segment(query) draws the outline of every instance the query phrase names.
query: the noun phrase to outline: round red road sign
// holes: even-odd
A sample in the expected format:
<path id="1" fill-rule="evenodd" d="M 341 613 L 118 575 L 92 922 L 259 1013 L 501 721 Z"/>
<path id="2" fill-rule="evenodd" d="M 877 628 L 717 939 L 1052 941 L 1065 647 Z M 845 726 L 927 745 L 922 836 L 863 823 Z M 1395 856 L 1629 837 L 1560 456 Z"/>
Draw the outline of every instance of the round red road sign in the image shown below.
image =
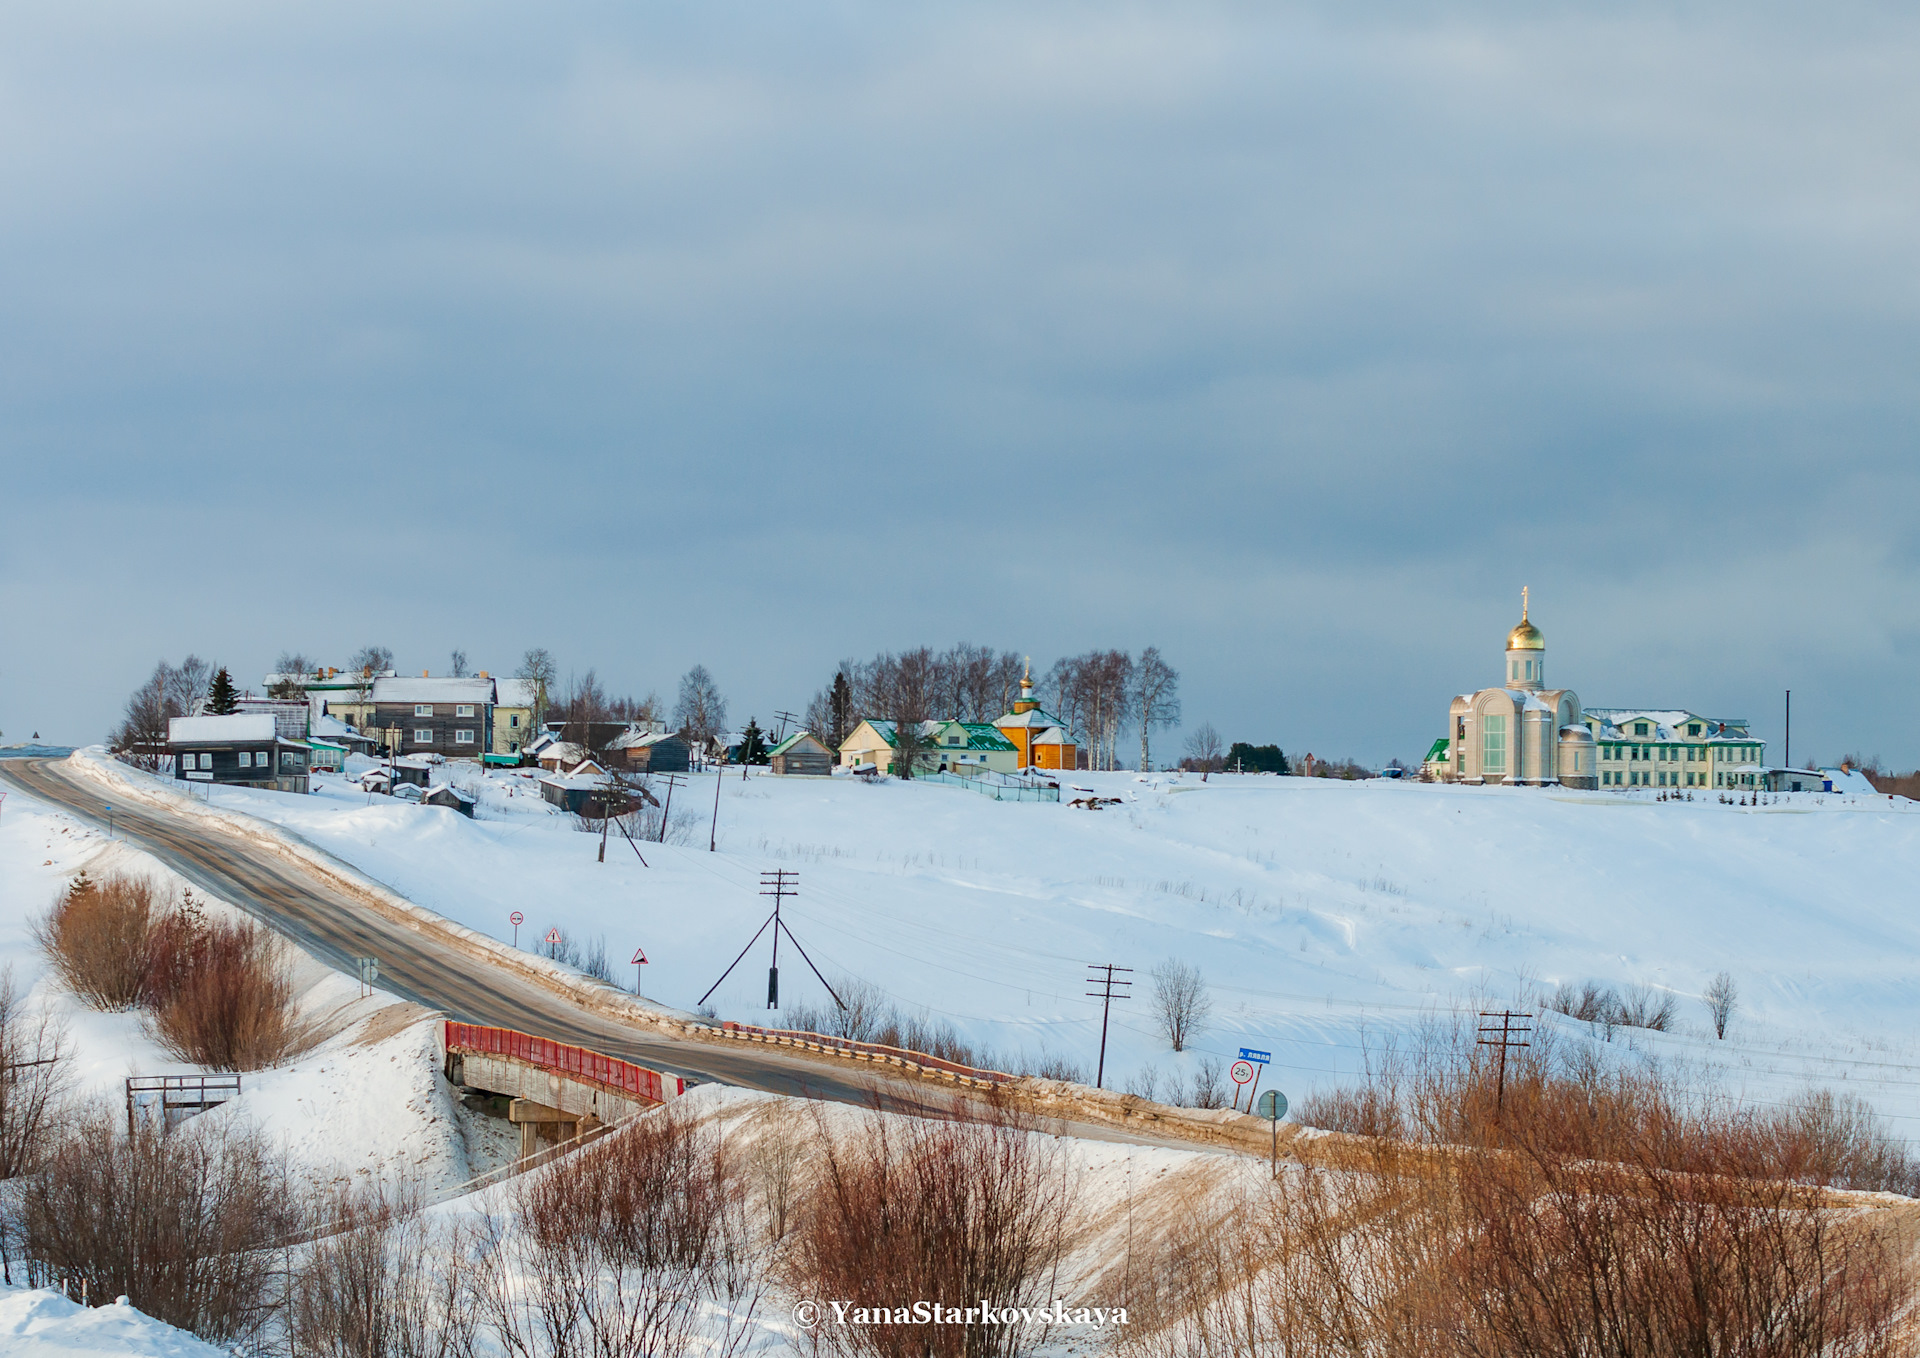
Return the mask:
<path id="1" fill-rule="evenodd" d="M 523 913 L 516 910 L 510 914 L 510 923 L 516 927 L 521 926 L 524 922 L 524 917 Z"/>
<path id="2" fill-rule="evenodd" d="M 1233 1063 L 1229 1073 L 1236 1084 L 1244 1084 L 1252 1080 L 1255 1074 L 1255 1069 L 1251 1062 L 1240 1060 Z"/>

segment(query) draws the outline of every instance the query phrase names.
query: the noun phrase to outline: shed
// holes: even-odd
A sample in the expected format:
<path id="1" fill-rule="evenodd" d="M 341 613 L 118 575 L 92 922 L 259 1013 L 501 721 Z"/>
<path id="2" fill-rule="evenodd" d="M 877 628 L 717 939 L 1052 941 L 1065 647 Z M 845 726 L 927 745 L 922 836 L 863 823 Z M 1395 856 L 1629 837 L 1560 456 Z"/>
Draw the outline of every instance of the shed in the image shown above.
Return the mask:
<path id="1" fill-rule="evenodd" d="M 449 784 L 444 784 L 433 788 L 422 797 L 421 804 L 452 809 L 469 818 L 474 817 L 475 797 Z"/>
<path id="2" fill-rule="evenodd" d="M 637 809 L 642 792 L 637 795 L 623 784 L 612 788 L 607 774 L 595 763 L 588 761 L 573 773 L 567 775 L 553 774 L 538 780 L 542 797 L 551 804 L 590 819 L 604 818 L 610 803 L 615 816 L 624 816 Z"/>
<path id="3" fill-rule="evenodd" d="M 778 775 L 830 776 L 834 761 L 833 752 L 821 741 L 805 730 L 794 733 L 782 741 L 768 753 L 772 773 Z"/>
<path id="4" fill-rule="evenodd" d="M 690 768 L 690 749 L 685 741 L 672 733 L 635 731 L 617 738 L 609 747 L 609 753 L 619 752 L 625 756 L 625 767 L 630 771 L 652 773 L 685 773 Z"/>

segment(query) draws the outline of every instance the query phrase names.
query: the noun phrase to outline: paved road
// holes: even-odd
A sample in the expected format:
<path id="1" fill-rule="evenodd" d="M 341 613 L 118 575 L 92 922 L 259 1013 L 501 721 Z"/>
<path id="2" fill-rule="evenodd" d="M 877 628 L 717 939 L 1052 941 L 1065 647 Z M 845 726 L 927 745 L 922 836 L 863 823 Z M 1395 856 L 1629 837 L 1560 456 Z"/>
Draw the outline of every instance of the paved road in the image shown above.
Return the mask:
<path id="1" fill-rule="evenodd" d="M 462 1021 L 512 1028 L 624 1058 L 668 1073 L 782 1094 L 867 1104 L 880 1092 L 888 1106 L 938 1110 L 951 1104 L 952 1089 L 915 1080 L 885 1079 L 871 1071 L 807 1060 L 747 1043 L 736 1049 L 673 1036 L 592 1013 L 501 968 L 490 967 L 381 915 L 360 898 L 293 860 L 202 821 L 139 803 L 112 799 L 114 834 L 137 844 L 207 894 L 247 910 L 323 962 L 351 976 L 357 956 L 378 958 L 381 988 Z M 102 827 L 111 795 L 58 759 L 0 758 L 0 780 Z"/>
<path id="2" fill-rule="evenodd" d="M 351 976 L 357 956 L 378 958 L 381 988 L 458 1020 L 515 1029 L 637 1062 L 668 1074 L 787 1095 L 939 1114 L 952 1109 L 953 1086 L 918 1079 L 886 1078 L 875 1070 L 806 1059 L 751 1043 L 730 1047 L 665 1034 L 593 1013 L 499 968 L 479 962 L 384 916 L 325 875 L 208 822 L 135 802 L 114 800 L 113 833 L 137 844 L 209 895 L 249 911 L 325 963 Z M 105 826 L 110 795 L 61 759 L 0 758 L 0 780 L 82 819 Z M 1069 1123 L 1062 1130 L 1089 1139 L 1196 1149 L 1191 1141 L 1131 1134 L 1097 1124 Z"/>

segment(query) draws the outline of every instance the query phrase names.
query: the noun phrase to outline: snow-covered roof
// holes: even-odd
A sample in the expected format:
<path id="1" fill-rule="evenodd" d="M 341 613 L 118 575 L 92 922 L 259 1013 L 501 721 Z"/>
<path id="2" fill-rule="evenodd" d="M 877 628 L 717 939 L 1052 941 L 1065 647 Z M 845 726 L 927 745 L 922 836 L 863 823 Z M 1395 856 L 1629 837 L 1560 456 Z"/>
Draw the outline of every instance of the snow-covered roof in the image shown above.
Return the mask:
<path id="1" fill-rule="evenodd" d="M 412 677 L 384 677 L 375 679 L 372 697 L 375 703 L 426 703 L 489 704 L 493 702 L 494 680 L 475 677 L 452 678 Z"/>
<path id="2" fill-rule="evenodd" d="M 528 680 L 500 678 L 494 680 L 496 705 L 507 707 L 533 708 L 536 704 L 537 686 Z"/>
<path id="3" fill-rule="evenodd" d="M 262 741 L 273 741 L 276 737 L 276 722 L 272 713 L 255 713 L 171 718 L 169 725 L 169 744 L 177 744 Z"/>
<path id="4" fill-rule="evenodd" d="M 1053 727 L 1033 739 L 1032 745 L 1064 745 L 1072 743 L 1071 738 L 1063 727 Z"/>
<path id="5" fill-rule="evenodd" d="M 806 730 L 799 730 L 790 735 L 768 751 L 768 758 L 786 753 L 803 741 L 810 741 L 824 751 L 828 752 L 825 743 Z"/>
<path id="6" fill-rule="evenodd" d="M 1037 707 L 1026 712 L 1006 715 L 992 724 L 999 729 L 1014 728 L 1056 727 L 1064 728 L 1066 723 L 1048 713 L 1043 709 Z"/>

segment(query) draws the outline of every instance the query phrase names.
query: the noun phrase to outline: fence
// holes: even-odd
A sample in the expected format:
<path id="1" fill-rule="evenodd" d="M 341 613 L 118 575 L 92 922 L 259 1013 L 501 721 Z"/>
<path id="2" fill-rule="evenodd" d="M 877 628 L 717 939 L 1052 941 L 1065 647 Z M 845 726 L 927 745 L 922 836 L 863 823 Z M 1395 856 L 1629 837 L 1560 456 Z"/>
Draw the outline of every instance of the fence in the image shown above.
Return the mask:
<path id="1" fill-rule="evenodd" d="M 162 1130 L 168 1130 L 182 1119 L 237 1097 L 241 1091 L 241 1076 L 236 1074 L 131 1076 L 125 1080 L 128 1136 L 133 1137 L 137 1113 L 157 1110 Z"/>
<path id="2" fill-rule="evenodd" d="M 658 1103 L 685 1093 L 685 1080 L 579 1047 L 507 1029 L 449 1021 L 445 1025 L 445 1042 L 448 1052 L 462 1051 L 501 1056 L 600 1085 L 611 1090 Z"/>
<path id="3" fill-rule="evenodd" d="M 1057 784 L 1031 782 L 991 773 L 967 776 L 946 772 L 917 772 L 913 780 L 945 785 L 963 787 L 996 800 L 1011 801 L 1060 802 L 1060 790 Z"/>

